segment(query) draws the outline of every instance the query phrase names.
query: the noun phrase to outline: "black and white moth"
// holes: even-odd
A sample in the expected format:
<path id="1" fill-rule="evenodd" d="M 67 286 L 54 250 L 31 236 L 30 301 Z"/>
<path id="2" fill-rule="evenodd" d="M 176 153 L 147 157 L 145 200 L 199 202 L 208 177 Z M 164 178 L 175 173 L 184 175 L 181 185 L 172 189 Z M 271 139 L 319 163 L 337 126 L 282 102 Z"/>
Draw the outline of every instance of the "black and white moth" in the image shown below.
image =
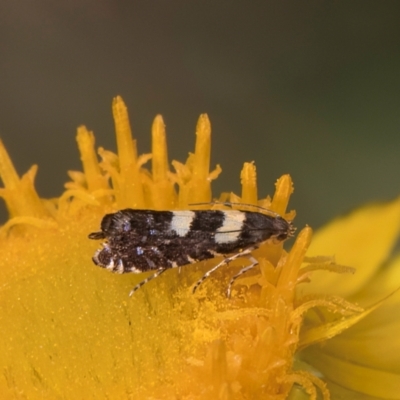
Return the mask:
<path id="1" fill-rule="evenodd" d="M 154 271 L 152 275 L 135 286 L 130 293 L 131 296 L 136 290 L 168 269 L 190 264 L 224 255 L 225 259 L 209 271 L 194 285 L 193 292 L 213 272 L 221 266 L 239 257 L 248 257 L 252 263 L 232 278 L 228 288 L 228 296 L 230 296 L 231 286 L 237 277 L 257 265 L 257 261 L 250 253 L 265 241 L 281 242 L 292 236 L 295 230 L 291 222 L 272 212 L 265 213 L 249 211 L 231 210 L 204 210 L 162 211 L 131 209 L 126 209 L 104 216 L 101 223 L 101 231 L 89 234 L 89 238 L 96 240 L 105 239 L 101 249 L 97 250 L 93 257 L 93 263 L 116 273 L 139 273 Z"/>

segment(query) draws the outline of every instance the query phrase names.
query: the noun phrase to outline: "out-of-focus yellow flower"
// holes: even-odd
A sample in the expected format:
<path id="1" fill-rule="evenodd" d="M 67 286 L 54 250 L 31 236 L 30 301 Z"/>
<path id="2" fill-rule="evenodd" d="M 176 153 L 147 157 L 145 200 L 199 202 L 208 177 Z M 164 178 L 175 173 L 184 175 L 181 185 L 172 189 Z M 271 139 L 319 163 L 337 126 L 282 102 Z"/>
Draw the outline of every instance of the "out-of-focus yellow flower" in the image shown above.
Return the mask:
<path id="1" fill-rule="evenodd" d="M 11 218 L 0 230 L 0 322 L 2 337 L 0 344 L 0 399 L 274 399 L 324 398 L 371 398 L 394 399 L 400 392 L 400 373 L 398 329 L 399 296 L 395 294 L 381 306 L 383 296 L 395 291 L 400 284 L 400 258 L 377 272 L 387 258 L 400 229 L 400 201 L 365 208 L 328 226 L 317 234 L 310 247 L 312 232 L 308 226 L 300 231 L 288 252 L 279 244 L 266 243 L 253 253 L 260 263 L 257 271 L 238 278 L 230 300 L 224 294 L 229 279 L 249 261 L 239 258 L 202 283 L 194 296 L 190 288 L 218 259 L 168 271 L 128 298 L 129 290 L 144 277 L 135 274 L 114 275 L 93 265 L 90 259 L 96 247 L 86 236 L 98 228 L 103 215 L 126 207 L 152 209 L 184 209 L 195 203 L 211 204 L 211 182 L 221 171 L 219 166 L 210 172 L 210 124 L 206 114 L 199 117 L 195 150 L 184 164 L 173 160 L 174 172 L 169 169 L 164 122 L 160 116 L 155 117 L 152 129 L 152 154 L 138 156 L 124 103 L 118 97 L 113 102 L 118 154 L 99 148 L 100 163 L 96 155 L 93 134 L 84 127 L 78 129 L 77 140 L 84 172 L 69 172 L 71 180 L 59 199 L 41 200 L 34 188 L 35 166 L 19 179 L 4 148 L 0 145 L 0 175 L 5 186 L 1 191 Z M 275 196 L 258 201 L 255 166 L 246 162 L 241 174 L 242 195 L 222 194 L 218 200 L 264 207 L 292 220 L 295 214 L 286 210 L 293 187 L 288 174 L 277 180 Z M 151 172 L 143 166 L 151 160 Z"/>

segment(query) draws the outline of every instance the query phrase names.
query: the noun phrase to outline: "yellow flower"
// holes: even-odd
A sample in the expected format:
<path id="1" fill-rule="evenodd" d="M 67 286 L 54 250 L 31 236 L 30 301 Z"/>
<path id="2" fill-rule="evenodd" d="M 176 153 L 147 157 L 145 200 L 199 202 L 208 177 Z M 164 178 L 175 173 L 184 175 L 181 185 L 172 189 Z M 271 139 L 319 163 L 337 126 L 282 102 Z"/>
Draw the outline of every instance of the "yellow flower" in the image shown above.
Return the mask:
<path id="1" fill-rule="evenodd" d="M 223 207 L 212 203 L 211 182 L 221 171 L 219 166 L 210 172 L 210 124 L 206 115 L 199 116 L 195 150 L 184 164 L 173 160 L 174 172 L 169 169 L 164 122 L 160 116 L 155 117 L 152 129 L 152 154 L 139 156 L 131 132 L 126 107 L 119 97 L 113 103 L 118 155 L 100 148 L 96 157 L 93 134 L 84 127 L 78 129 L 77 140 L 84 172 L 70 172 L 66 190 L 58 199 L 42 200 L 34 189 L 35 166 L 19 179 L 4 148 L 0 145 L 0 175 L 5 186 L 1 191 L 11 218 L 0 230 L 1 265 L 0 284 L 0 322 L 2 337 L 0 344 L 0 399 L 278 399 L 324 398 L 369 398 L 373 397 L 348 397 L 357 393 L 388 399 L 398 397 L 400 377 L 398 326 L 399 297 L 396 293 L 382 305 L 381 298 L 395 291 L 400 284 L 400 258 L 376 272 L 386 259 L 400 229 L 400 201 L 365 208 L 328 226 L 316 235 L 310 247 L 312 232 L 308 226 L 300 231 L 288 253 L 281 244 L 266 243 L 253 253 L 260 263 L 255 271 L 235 281 L 232 298 L 226 298 L 225 291 L 229 279 L 249 261 L 238 259 L 218 271 L 201 285 L 194 296 L 191 290 L 194 283 L 219 260 L 213 260 L 170 270 L 128 297 L 128 293 L 144 276 L 135 274 L 113 275 L 90 262 L 97 245 L 87 238 L 88 233 L 98 230 L 103 215 L 126 207 L 152 209 L 188 209 L 192 203 L 209 203 L 209 207 Z M 265 207 L 292 221 L 296 213 L 285 211 L 293 188 L 288 174 L 277 180 L 274 197 L 258 200 L 255 165 L 245 162 L 241 175 L 242 192 L 240 197 L 230 193 L 221 194 L 219 201 Z M 151 172 L 143 166 L 151 160 Z"/>

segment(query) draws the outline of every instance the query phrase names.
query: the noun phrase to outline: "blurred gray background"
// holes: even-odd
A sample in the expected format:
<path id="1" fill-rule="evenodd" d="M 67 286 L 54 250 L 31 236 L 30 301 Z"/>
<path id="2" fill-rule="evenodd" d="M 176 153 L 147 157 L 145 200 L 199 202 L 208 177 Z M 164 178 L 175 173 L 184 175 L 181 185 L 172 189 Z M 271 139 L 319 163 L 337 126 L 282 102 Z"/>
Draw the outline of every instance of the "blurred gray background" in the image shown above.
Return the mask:
<path id="1" fill-rule="evenodd" d="M 194 149 L 194 131 L 198 115 L 207 111 L 212 123 L 213 133 L 212 166 L 221 163 L 223 173 L 213 186 L 215 194 L 227 190 L 240 191 L 239 174 L 243 162 L 255 160 L 258 171 L 260 197 L 273 192 L 273 184 L 281 174 L 291 172 L 296 188 L 290 207 L 298 211 L 297 227 L 307 223 L 316 227 L 364 202 L 389 199 L 399 194 L 400 142 L 400 1 L 345 0 L 341 1 L 215 1 L 156 1 L 84 0 L 63 2 L 18 0 L 0 2 L 0 133 L 20 175 L 35 163 L 39 164 L 36 186 L 42 197 L 60 196 L 69 169 L 81 169 L 75 138 L 77 126 L 84 124 L 96 134 L 97 144 L 115 151 L 111 103 L 113 96 L 122 95 L 127 105 L 140 153 L 150 150 L 150 128 L 155 114 L 162 113 L 167 126 L 170 159 L 185 160 L 188 152 Z M 5 219 L 5 206 L 0 203 L 1 222 Z"/>

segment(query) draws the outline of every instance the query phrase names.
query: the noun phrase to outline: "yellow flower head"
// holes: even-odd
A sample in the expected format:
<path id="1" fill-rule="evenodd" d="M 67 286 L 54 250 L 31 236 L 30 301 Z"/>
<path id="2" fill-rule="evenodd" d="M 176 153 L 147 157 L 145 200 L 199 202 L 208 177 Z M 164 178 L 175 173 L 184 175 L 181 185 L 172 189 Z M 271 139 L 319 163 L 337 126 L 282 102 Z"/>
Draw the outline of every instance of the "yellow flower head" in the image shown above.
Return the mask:
<path id="1" fill-rule="evenodd" d="M 266 242 L 252 253 L 259 263 L 256 269 L 236 280 L 231 298 L 226 297 L 225 292 L 230 279 L 250 261 L 245 258 L 238 258 L 214 273 L 192 294 L 193 284 L 222 259 L 216 259 L 169 270 L 128 297 L 129 290 L 148 275 L 142 274 L 113 275 L 94 265 L 91 260 L 97 244 L 88 239 L 88 233 L 98 230 L 103 215 L 125 208 L 168 210 L 199 208 L 226 208 L 226 202 L 254 211 L 254 206 L 270 210 L 292 222 L 296 213 L 286 210 L 293 187 L 290 175 L 277 179 L 275 195 L 258 200 L 255 165 L 245 162 L 241 175 L 242 196 L 226 193 L 213 201 L 210 184 L 222 172 L 219 166 L 210 172 L 211 128 L 207 115 L 201 115 L 196 128 L 196 147 L 185 163 L 172 160 L 173 172 L 169 165 L 164 124 L 160 115 L 155 118 L 152 128 L 152 153 L 138 156 L 125 105 L 119 96 L 113 102 L 118 154 L 100 148 L 96 156 L 94 134 L 83 127 L 78 128 L 77 140 L 84 172 L 70 171 L 65 191 L 58 199 L 42 200 L 34 189 L 35 166 L 19 179 L 4 148 L 0 145 L 0 175 L 5 187 L 0 190 L 11 218 L 0 230 L 0 244 L 2 251 L 0 281 L 0 323 L 2 334 L 0 345 L 0 392 L 5 399 L 269 399 L 331 398 L 324 380 L 329 380 L 333 391 L 341 385 L 349 390 L 360 391 L 360 381 L 348 378 L 352 371 L 345 360 L 333 360 L 345 343 L 333 342 L 330 352 L 322 352 L 315 344 L 337 335 L 367 316 L 380 304 L 360 306 L 343 298 L 351 295 L 356 302 L 362 303 L 361 289 L 372 280 L 376 266 L 384 260 L 398 233 L 400 222 L 400 201 L 396 201 L 371 213 L 371 218 L 385 214 L 390 222 L 380 253 L 358 231 L 351 233 L 343 221 L 341 227 L 330 227 L 319 235 L 309 251 L 313 231 L 308 227 L 302 228 L 287 252 L 281 243 Z M 345 256 L 358 252 L 364 243 L 368 269 L 357 263 L 361 258 Z M 396 390 L 396 371 L 386 378 L 392 390 Z M 328 245 L 336 242 L 340 228 L 342 241 L 335 250 Z M 353 278 L 353 266 L 361 268 L 360 279 Z M 358 227 L 366 221 L 362 213 Z M 340 266 L 332 256 L 336 251 Z M 366 394 L 377 393 L 375 386 Z M 151 161 L 151 170 L 144 168 Z"/>

